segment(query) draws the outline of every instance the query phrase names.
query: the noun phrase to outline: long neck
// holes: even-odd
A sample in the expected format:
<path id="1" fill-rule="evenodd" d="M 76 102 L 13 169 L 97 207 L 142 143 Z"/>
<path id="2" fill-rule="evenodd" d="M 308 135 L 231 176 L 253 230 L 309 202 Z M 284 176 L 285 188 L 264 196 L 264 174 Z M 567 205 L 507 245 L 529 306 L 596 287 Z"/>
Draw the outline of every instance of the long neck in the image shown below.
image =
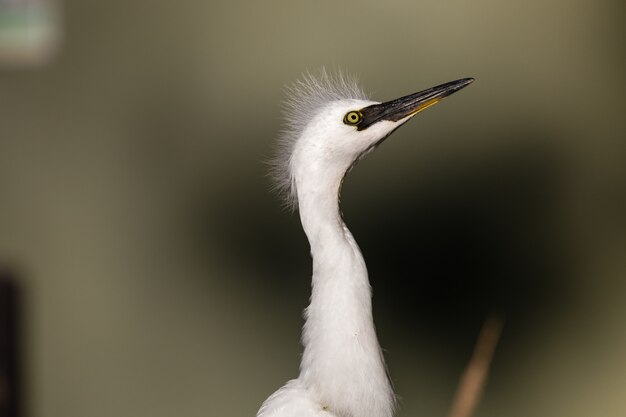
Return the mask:
<path id="1" fill-rule="evenodd" d="M 305 313 L 305 324 L 302 337 L 304 347 L 300 378 L 325 406 L 341 415 L 372 417 L 390 417 L 393 412 L 394 398 L 376 335 L 372 316 L 371 293 L 366 266 L 358 246 L 343 221 L 338 206 L 340 178 L 327 184 L 316 184 L 310 187 L 305 183 L 299 184 L 299 206 L 302 225 L 310 243 L 313 263 L 312 291 L 310 304 Z"/>

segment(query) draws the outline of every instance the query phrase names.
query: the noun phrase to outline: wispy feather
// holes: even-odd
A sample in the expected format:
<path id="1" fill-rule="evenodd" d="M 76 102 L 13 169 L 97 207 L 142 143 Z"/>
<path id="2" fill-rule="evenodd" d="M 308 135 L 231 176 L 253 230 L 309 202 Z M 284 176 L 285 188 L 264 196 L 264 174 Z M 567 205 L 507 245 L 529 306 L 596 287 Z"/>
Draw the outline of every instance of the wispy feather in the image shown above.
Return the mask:
<path id="1" fill-rule="evenodd" d="M 314 74 L 310 72 L 304 73 L 300 79 L 291 85 L 284 87 L 287 97 L 283 105 L 284 122 L 282 131 L 278 138 L 273 157 L 269 162 L 270 168 L 270 174 L 273 180 L 273 187 L 284 200 L 285 206 L 293 210 L 297 207 L 297 192 L 291 167 L 291 160 L 295 145 L 300 137 L 307 123 L 327 104 L 334 101 L 349 99 L 355 99 L 368 100 L 367 96 L 359 86 L 356 78 L 339 70 L 329 73 L 324 67 Z"/>

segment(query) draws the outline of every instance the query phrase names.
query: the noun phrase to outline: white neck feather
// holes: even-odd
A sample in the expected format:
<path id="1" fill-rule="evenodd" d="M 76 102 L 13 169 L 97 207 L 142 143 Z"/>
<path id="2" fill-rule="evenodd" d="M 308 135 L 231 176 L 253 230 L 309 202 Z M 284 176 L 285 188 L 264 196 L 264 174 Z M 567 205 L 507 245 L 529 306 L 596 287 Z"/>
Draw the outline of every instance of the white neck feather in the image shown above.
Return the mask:
<path id="1" fill-rule="evenodd" d="M 342 220 L 338 204 L 338 196 L 343 173 L 324 171 L 311 176 L 310 166 L 307 175 L 295 175 L 299 198 L 299 208 L 302 224 L 311 246 L 313 262 L 312 292 L 310 305 L 305 312 L 306 321 L 302 337 L 304 348 L 300 369 L 300 379 L 320 403 L 339 416 L 354 417 L 392 417 L 396 399 L 387 375 L 383 357 L 376 335 L 372 316 L 371 293 L 366 266 L 357 244 Z"/>

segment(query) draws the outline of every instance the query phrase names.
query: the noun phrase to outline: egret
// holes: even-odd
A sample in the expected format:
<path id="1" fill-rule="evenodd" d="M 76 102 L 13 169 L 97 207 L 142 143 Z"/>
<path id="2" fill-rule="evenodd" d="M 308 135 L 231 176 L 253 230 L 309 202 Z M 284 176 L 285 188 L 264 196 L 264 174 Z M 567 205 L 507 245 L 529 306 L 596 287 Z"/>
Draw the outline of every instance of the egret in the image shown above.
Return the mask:
<path id="1" fill-rule="evenodd" d="M 298 209 L 302 226 L 309 242 L 313 265 L 310 304 L 305 310 L 302 337 L 303 351 L 298 378 L 288 382 L 265 401 L 258 412 L 256 417 L 392 417 L 395 411 L 396 399 L 376 333 L 372 314 L 371 291 L 366 266 L 358 245 L 343 221 L 339 206 L 339 198 L 343 179 L 355 164 L 374 149 L 394 131 L 420 112 L 473 82 L 473 78 L 463 78 L 383 103 L 369 100 L 355 80 L 342 74 L 332 75 L 323 70 L 319 77 L 308 74 L 288 89 L 289 96 L 285 108 L 286 124 L 272 168 L 277 187 L 284 195 L 288 204 Z"/>

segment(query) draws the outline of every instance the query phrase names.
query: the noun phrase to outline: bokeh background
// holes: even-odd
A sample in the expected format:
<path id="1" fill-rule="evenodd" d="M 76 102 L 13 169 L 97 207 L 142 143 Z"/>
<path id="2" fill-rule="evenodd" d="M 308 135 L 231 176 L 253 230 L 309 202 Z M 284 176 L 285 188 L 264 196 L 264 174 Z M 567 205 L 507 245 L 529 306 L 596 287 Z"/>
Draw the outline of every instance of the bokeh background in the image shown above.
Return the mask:
<path id="1" fill-rule="evenodd" d="M 445 416 L 483 320 L 493 310 L 507 319 L 478 416 L 622 416 L 626 414 L 626 128 L 625 2 L 613 0 L 445 1 L 263 1 L 104 1 L 66 0 L 60 10 L 62 38 L 51 55 L 33 65 L 6 64 L 0 71 L 0 266 L 15 281 L 19 296 L 19 359 L 22 417 L 173 416 L 252 416 L 270 393 L 298 373 L 300 319 L 310 291 L 310 258 L 297 216 L 285 213 L 269 190 L 265 162 L 280 126 L 283 87 L 308 69 L 340 67 L 355 74 L 376 100 L 386 100 L 469 75 L 478 82 L 411 121 L 351 173 L 344 187 L 342 210 L 369 264 L 377 328 L 402 405 L 397 416 Z"/>

